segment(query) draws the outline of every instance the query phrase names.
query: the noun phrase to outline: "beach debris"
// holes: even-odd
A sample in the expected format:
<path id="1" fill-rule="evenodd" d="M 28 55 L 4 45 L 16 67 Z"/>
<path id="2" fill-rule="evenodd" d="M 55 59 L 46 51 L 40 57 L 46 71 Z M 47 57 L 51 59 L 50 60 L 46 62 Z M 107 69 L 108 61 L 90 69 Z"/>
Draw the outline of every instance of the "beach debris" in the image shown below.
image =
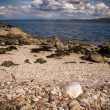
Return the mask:
<path id="1" fill-rule="evenodd" d="M 68 95 L 72 98 L 76 98 L 80 96 L 80 94 L 84 93 L 83 92 L 82 87 L 79 82 L 70 82 L 66 84 L 64 88 L 64 89 Z"/>
<path id="2" fill-rule="evenodd" d="M 3 66 L 8 67 L 17 65 L 19 64 L 16 64 L 11 61 L 5 61 L 0 65 Z"/>
<path id="3" fill-rule="evenodd" d="M 11 73 L 12 79 L 12 81 L 16 82 L 16 78 L 13 73 L 12 75 Z"/>
<path id="4" fill-rule="evenodd" d="M 42 58 L 37 58 L 39 59 L 35 59 L 37 60 L 33 63 L 38 63 L 43 64 L 47 62 L 46 60 Z"/>

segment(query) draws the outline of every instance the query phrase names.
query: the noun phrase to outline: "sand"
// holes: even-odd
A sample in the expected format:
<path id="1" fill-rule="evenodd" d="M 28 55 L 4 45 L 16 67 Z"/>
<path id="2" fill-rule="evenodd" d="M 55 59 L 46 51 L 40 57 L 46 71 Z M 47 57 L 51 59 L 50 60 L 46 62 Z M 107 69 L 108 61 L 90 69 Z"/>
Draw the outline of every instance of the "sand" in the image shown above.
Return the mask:
<path id="1" fill-rule="evenodd" d="M 33 53 L 32 54 L 30 49 L 38 47 L 35 45 L 27 45 L 23 46 L 16 46 L 18 49 L 18 51 L 14 50 L 5 54 L 1 54 L 0 57 L 0 64 L 1 64 L 5 61 L 12 61 L 17 64 L 20 64 L 16 66 L 6 67 L 0 66 L 0 82 L 11 81 L 12 81 L 12 73 L 15 77 L 17 82 L 26 81 L 33 81 L 32 83 L 36 84 L 35 85 L 39 84 L 44 85 L 49 84 L 55 86 L 53 85 L 58 85 L 63 84 L 67 82 L 74 81 L 80 82 L 82 85 L 83 86 L 93 87 L 94 86 L 100 85 L 107 81 L 110 81 L 110 65 L 109 65 L 106 63 L 92 63 L 88 61 L 84 61 L 80 59 L 81 54 L 77 54 L 73 53 L 69 56 L 65 56 L 60 59 L 50 58 L 46 58 L 46 56 L 54 52 L 47 52 Z M 35 63 L 34 63 L 37 58 L 43 58 L 48 62 L 43 64 Z M 27 59 L 29 59 L 31 64 L 30 64 L 23 62 Z M 77 63 L 64 63 L 66 62 L 70 62 L 73 61 Z M 83 63 L 80 62 L 85 62 Z"/>

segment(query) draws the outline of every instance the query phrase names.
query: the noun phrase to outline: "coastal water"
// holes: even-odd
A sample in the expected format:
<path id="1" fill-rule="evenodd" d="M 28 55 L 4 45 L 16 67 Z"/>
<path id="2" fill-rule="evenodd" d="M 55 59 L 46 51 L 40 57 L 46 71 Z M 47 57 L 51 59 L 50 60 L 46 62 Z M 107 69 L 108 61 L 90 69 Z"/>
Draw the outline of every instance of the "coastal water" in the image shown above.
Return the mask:
<path id="1" fill-rule="evenodd" d="M 110 40 L 110 22 L 94 22 L 72 21 L 54 21 L 38 20 L 0 20 L 0 23 L 9 24 L 19 27 L 24 31 L 30 34 L 34 35 L 38 35 L 43 38 L 45 38 L 53 36 L 57 36 L 61 38 L 63 40 L 77 40 L 95 42 L 105 42 L 106 40 Z"/>

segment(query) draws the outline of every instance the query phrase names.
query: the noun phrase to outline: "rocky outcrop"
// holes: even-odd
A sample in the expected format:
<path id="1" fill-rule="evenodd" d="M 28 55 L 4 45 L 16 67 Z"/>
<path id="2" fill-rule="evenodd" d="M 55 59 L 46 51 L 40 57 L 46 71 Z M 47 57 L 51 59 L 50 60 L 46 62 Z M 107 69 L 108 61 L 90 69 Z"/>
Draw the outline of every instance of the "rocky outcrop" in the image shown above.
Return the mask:
<path id="1" fill-rule="evenodd" d="M 18 28 L 11 25 L 4 25 L 0 24 L 0 45 L 4 45 L 2 46 L 7 45 L 22 45 L 23 44 L 28 45 L 32 43 L 40 43 L 40 41 L 36 36 L 36 38 L 31 36 L 28 34 L 22 31 L 20 31 L 22 30 Z"/>

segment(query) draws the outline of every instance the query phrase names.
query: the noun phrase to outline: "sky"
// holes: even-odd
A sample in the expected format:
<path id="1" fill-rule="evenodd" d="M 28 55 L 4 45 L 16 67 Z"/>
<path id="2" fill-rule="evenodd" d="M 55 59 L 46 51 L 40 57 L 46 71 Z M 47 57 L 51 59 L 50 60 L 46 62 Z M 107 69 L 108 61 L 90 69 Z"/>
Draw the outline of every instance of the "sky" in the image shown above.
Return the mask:
<path id="1" fill-rule="evenodd" d="M 110 0 L 0 0 L 0 19 L 85 19 L 102 18 L 110 18 Z"/>

